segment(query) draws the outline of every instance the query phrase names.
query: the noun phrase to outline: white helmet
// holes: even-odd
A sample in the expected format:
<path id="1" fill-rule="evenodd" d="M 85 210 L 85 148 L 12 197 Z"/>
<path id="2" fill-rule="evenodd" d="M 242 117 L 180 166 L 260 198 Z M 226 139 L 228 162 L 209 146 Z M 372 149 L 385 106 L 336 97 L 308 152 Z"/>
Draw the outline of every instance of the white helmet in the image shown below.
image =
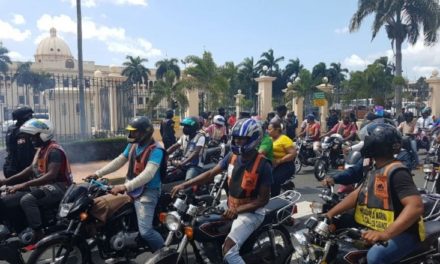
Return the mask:
<path id="1" fill-rule="evenodd" d="M 225 125 L 225 118 L 223 116 L 219 115 L 215 115 L 213 119 L 213 123 L 218 125 L 223 126 Z"/>
<path id="2" fill-rule="evenodd" d="M 37 119 L 33 118 L 24 123 L 20 128 L 20 132 L 32 135 L 40 134 L 40 137 L 43 142 L 46 142 L 50 140 L 54 137 L 54 127 L 52 123 L 48 120 L 44 119 Z"/>

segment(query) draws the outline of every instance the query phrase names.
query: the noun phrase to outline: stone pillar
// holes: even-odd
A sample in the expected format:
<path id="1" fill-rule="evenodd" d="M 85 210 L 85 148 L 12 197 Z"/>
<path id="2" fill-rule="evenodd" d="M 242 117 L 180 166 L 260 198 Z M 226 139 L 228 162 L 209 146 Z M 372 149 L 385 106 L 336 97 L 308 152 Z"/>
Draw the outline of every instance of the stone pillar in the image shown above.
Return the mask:
<path id="1" fill-rule="evenodd" d="M 432 114 L 436 116 L 437 118 L 440 114 L 440 79 L 438 70 L 434 70 L 430 78 L 426 80 L 429 85 L 430 89 L 430 93 L 429 97 L 428 104 L 432 109 Z"/>
<path id="2" fill-rule="evenodd" d="M 199 94 L 198 89 L 190 89 L 192 90 L 187 90 L 186 93 L 188 99 L 189 105 L 185 112 L 185 116 L 198 116 L 199 114 Z"/>
<path id="3" fill-rule="evenodd" d="M 237 117 L 241 111 L 241 101 L 244 97 L 245 95 L 241 93 L 241 90 L 239 89 L 237 94 L 233 96 L 236 98 L 235 104 L 236 109 Z"/>
<path id="4" fill-rule="evenodd" d="M 320 117 L 321 131 L 326 132 L 327 128 L 327 124 L 326 119 L 329 115 L 329 108 L 328 101 L 326 98 L 325 101 L 324 105 L 320 106 Z M 321 84 L 315 87 L 327 94 L 332 92 L 334 86 L 330 84 L 327 83 L 328 80 L 325 76 L 323 79 L 324 83 Z"/>
<path id="5" fill-rule="evenodd" d="M 259 110 L 258 115 L 259 115 L 264 119 L 266 118 L 267 114 L 273 110 L 272 105 L 272 85 L 274 80 L 276 80 L 276 77 L 264 76 L 262 76 L 254 79 L 258 82 L 258 100 L 259 104 L 258 109 Z"/>
<path id="6" fill-rule="evenodd" d="M 298 125 L 297 129 L 296 134 L 298 134 L 301 128 L 301 125 L 304 119 L 303 117 L 304 115 L 304 98 L 302 97 L 294 97 L 293 100 L 293 111 L 294 111 L 296 116 L 297 116 L 298 121 Z"/>
<path id="7" fill-rule="evenodd" d="M 121 107 L 118 106 L 117 93 L 116 89 L 116 85 L 109 85 L 109 95 L 110 123 L 110 127 L 112 132 L 116 132 L 117 131 L 119 126 L 118 121 L 118 114 L 117 116 L 118 110 L 122 111 Z M 121 83 L 126 80 L 126 77 L 122 76 L 119 72 L 116 66 L 110 66 L 110 72 L 108 75 L 108 80 L 109 82 L 114 81 L 114 83 Z M 122 124 L 123 128 L 127 124 Z"/>

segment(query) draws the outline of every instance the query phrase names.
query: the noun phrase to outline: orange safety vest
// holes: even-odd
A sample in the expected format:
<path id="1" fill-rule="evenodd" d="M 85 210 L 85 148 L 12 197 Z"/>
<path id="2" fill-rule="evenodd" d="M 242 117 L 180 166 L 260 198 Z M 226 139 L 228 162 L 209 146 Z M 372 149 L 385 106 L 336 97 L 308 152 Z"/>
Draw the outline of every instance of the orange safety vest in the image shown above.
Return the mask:
<path id="1" fill-rule="evenodd" d="M 362 183 L 356 204 L 354 217 L 356 222 L 362 225 L 377 231 L 383 231 L 394 222 L 396 216 L 394 211 L 390 187 L 390 177 L 397 169 L 407 169 L 400 161 L 395 161 L 380 169 L 369 173 L 366 180 Z M 423 220 L 422 217 L 418 223 L 418 231 L 420 240 L 423 241 L 425 236 Z"/>
<path id="2" fill-rule="evenodd" d="M 72 177 L 70 165 L 67 158 L 66 154 L 64 150 L 60 145 L 53 141 L 51 141 L 46 147 L 42 148 L 36 153 L 33 164 L 32 164 L 35 176 L 37 178 L 46 173 L 47 173 L 48 163 L 49 154 L 52 149 L 57 149 L 61 151 L 63 156 L 63 159 L 58 177 L 55 181 L 58 182 L 64 182 L 67 186 L 71 185 L 73 181 L 73 177 Z"/>
<path id="3" fill-rule="evenodd" d="M 235 163 L 236 165 L 237 155 L 233 154 L 230 160 L 228 170 L 228 187 L 229 191 L 228 200 L 228 208 L 236 208 L 241 205 L 249 203 L 257 198 L 257 190 L 256 189 L 258 181 L 258 175 L 257 171 L 259 167 L 261 160 L 265 157 L 261 154 L 258 154 L 252 167 L 251 171 L 245 170 L 241 175 L 237 175 L 234 169 Z"/>

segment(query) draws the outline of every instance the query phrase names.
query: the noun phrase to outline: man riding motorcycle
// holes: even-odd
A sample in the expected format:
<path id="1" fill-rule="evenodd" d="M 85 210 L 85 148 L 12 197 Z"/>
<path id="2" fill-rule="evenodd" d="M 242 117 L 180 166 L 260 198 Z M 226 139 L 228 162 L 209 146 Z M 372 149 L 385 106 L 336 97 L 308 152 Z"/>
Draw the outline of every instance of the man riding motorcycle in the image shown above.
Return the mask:
<path id="1" fill-rule="evenodd" d="M 418 118 L 416 126 L 417 130 L 426 129 L 431 129 L 434 123 L 431 113 L 432 111 L 430 107 L 426 107 L 422 110 L 421 114 L 422 116 Z M 419 130 L 418 132 L 420 132 Z"/>
<path id="2" fill-rule="evenodd" d="M 366 179 L 361 186 L 351 193 L 341 202 L 326 213 L 326 217 L 330 219 L 350 209 L 355 208 L 354 220 L 359 224 L 370 229 L 362 234 L 363 239 L 372 244 L 382 241 L 388 241 L 388 246 L 374 244 L 367 253 L 367 260 L 369 264 L 384 263 L 393 263 L 401 259 L 407 254 L 411 253 L 424 238 L 424 227 L 422 218 L 423 210 L 422 200 L 409 172 L 402 164 L 394 159 L 394 155 L 400 150 L 401 137 L 398 131 L 391 125 L 379 123 L 369 126 L 362 153 L 364 157 L 368 159 L 370 169 Z"/>
<path id="3" fill-rule="evenodd" d="M 411 153 L 414 157 L 416 167 L 417 166 L 419 165 L 419 158 L 417 152 L 417 143 L 415 139 L 416 129 L 416 123 L 412 112 L 406 112 L 404 115 L 404 121 L 400 123 L 399 127 L 398 125 L 398 130 L 405 136 L 409 137 L 411 150 L 412 150 Z"/>
<path id="4" fill-rule="evenodd" d="M 9 220 L 10 214 L 16 207 L 20 206 L 26 217 L 27 223 L 35 232 L 35 239 L 39 239 L 43 236 L 42 225 L 42 220 L 39 206 L 43 205 L 47 206 L 56 205 L 59 203 L 68 187 L 72 182 L 72 177 L 69 163 L 65 151 L 57 142 L 53 140 L 54 134 L 54 129 L 53 125 L 49 120 L 39 119 L 29 119 L 20 129 L 20 133 L 25 133 L 29 135 L 33 146 L 37 149 L 32 163 L 22 171 L 15 175 L 5 180 L 0 180 L 0 186 L 5 185 L 11 186 L 8 192 L 10 193 L 0 199 L 0 217 L 4 220 Z"/>
<path id="5" fill-rule="evenodd" d="M 213 119 L 212 124 L 205 129 L 205 132 L 208 134 L 209 138 L 209 145 L 216 146 L 221 142 L 226 141 L 227 137 L 226 131 L 226 127 L 225 125 L 226 121 L 224 117 L 220 115 L 216 115 Z"/>
<path id="6" fill-rule="evenodd" d="M 245 263 L 239 254 L 240 248 L 251 234 L 258 228 L 264 219 L 264 215 L 260 214 L 257 209 L 264 207 L 268 203 L 270 196 L 270 190 L 272 182 L 272 170 L 269 161 L 261 154 L 256 150 L 263 136 L 263 132 L 260 126 L 254 119 L 239 119 L 231 130 L 232 140 L 231 145 L 232 153 L 230 153 L 214 168 L 188 181 L 174 187 L 172 191 L 173 196 L 179 191 L 195 185 L 201 184 L 212 181 L 217 174 L 227 170 L 228 174 L 228 208 L 224 215 L 226 218 L 233 219 L 232 227 L 224 243 L 223 248 L 224 259 L 226 263 Z"/>
<path id="7" fill-rule="evenodd" d="M 353 141 L 357 131 L 356 125 L 350 121 L 350 116 L 346 115 L 341 122 L 339 122 L 335 125 L 334 125 L 332 129 L 325 134 L 320 137 L 321 138 L 332 135 L 333 134 L 338 134 L 342 136 L 344 141 Z"/>
<path id="8" fill-rule="evenodd" d="M 306 116 L 307 124 L 305 130 L 298 135 L 300 137 L 305 136 L 310 139 L 313 140 L 313 151 L 315 152 L 316 156 L 319 156 L 320 142 L 320 125 L 319 123 L 315 121 L 315 117 L 312 113 Z"/>
<path id="9" fill-rule="evenodd" d="M 168 154 L 171 154 L 175 151 L 180 148 L 183 152 L 183 160 L 179 161 L 175 161 L 174 165 L 179 168 L 184 168 L 186 171 L 186 180 L 193 178 L 203 172 L 203 163 L 202 158 L 206 140 L 205 136 L 200 130 L 199 123 L 199 119 L 195 117 L 187 117 L 180 123 L 183 127 L 183 136 L 179 139 L 177 143 L 172 146 L 167 150 Z"/>
<path id="10" fill-rule="evenodd" d="M 121 193 L 126 193 L 133 199 L 138 223 L 139 232 L 142 238 L 146 241 L 153 252 L 163 247 L 164 241 L 162 237 L 153 227 L 154 212 L 160 196 L 161 190 L 161 175 L 166 169 L 166 165 L 164 161 L 164 154 L 165 150 L 152 137 L 154 130 L 152 123 L 147 117 L 136 117 L 130 121 L 126 129 L 129 131 L 128 140 L 128 144 L 122 154 L 100 169 L 93 174 L 88 176 L 90 178 L 101 177 L 117 170 L 123 166 L 126 162 L 129 162 L 127 177 L 125 184 L 117 185 L 112 188 L 110 192 L 114 195 Z M 131 201 L 125 196 L 120 196 L 120 199 L 115 200 L 115 203 L 122 204 Z M 100 199 L 111 201 L 112 197 L 106 198 L 105 196 Z"/>

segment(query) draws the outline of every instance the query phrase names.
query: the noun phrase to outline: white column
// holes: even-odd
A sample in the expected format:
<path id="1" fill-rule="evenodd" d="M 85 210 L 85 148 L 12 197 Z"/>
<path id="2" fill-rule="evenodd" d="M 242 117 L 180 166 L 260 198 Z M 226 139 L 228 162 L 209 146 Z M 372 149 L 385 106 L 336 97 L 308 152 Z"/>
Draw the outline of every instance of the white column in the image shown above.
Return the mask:
<path id="1" fill-rule="evenodd" d="M 185 116 L 198 116 L 199 114 L 199 96 L 198 89 L 193 89 L 191 90 L 187 90 L 186 93 L 188 99 L 189 105 L 185 112 Z"/>
<path id="2" fill-rule="evenodd" d="M 430 90 L 430 94 L 428 102 L 428 106 L 430 106 L 432 110 L 432 114 L 436 116 L 437 118 L 440 114 L 440 81 L 439 72 L 435 69 L 432 73 L 431 77 L 427 80 L 428 85 L 429 83 Z"/>
<path id="3" fill-rule="evenodd" d="M 272 105 L 272 89 L 273 81 L 276 80 L 276 77 L 264 76 L 262 76 L 254 79 L 258 82 L 258 86 L 259 102 L 260 104 L 259 109 L 259 113 L 258 113 L 262 118 L 266 118 L 267 114 L 273 110 Z"/>

